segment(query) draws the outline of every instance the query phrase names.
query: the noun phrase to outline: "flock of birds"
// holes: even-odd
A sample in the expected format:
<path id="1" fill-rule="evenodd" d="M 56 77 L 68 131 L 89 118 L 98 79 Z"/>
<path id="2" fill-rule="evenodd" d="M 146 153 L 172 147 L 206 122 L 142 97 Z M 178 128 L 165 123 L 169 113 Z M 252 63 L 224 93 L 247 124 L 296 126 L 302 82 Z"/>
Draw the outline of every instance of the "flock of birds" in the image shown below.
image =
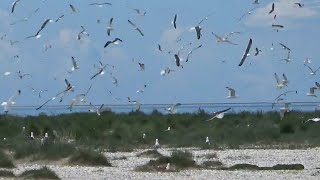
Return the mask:
<path id="1" fill-rule="evenodd" d="M 175 68 L 169 66 L 159 71 L 161 76 L 165 76 L 184 68 L 186 64 L 199 49 L 203 47 L 202 44 L 192 47 L 193 42 L 190 42 L 185 45 L 182 45 L 178 50 L 165 48 L 160 44 L 155 45 L 160 53 L 166 53 L 175 61 Z M 43 36 L 43 32 L 50 27 L 49 23 L 59 23 L 68 15 L 62 14 L 55 19 L 48 18 L 43 21 L 40 27 L 38 27 L 34 34 L 26 35 L 24 40 L 20 41 L 14 40 L 10 40 L 11 45 L 20 44 L 29 39 L 37 40 Z M 64 78 L 65 83 L 65 87 L 58 92 L 53 96 L 44 101 L 36 110 L 40 110 L 50 102 L 59 98 L 59 102 L 63 102 L 64 98 L 75 92 L 75 85 L 66 78 Z M 101 60 L 98 65 L 93 65 L 97 72 L 90 76 L 90 81 L 98 77 L 108 73 L 112 79 L 112 83 L 118 87 L 118 79 L 112 72 L 117 66 L 105 63 Z M 254 39 L 249 38 L 247 46 L 243 50 L 243 54 L 239 61 L 238 66 L 245 66 L 248 59 L 254 51 L 253 56 L 259 56 L 262 51 L 259 47 L 252 48 L 255 44 Z M 211 33 L 218 43 L 229 44 L 231 47 L 239 45 L 230 39 L 234 36 L 242 34 L 239 30 L 222 35 L 213 32 Z M 87 96 L 92 90 L 92 83 L 85 92 L 75 95 L 69 104 L 68 110 L 71 110 L 78 105 L 83 105 L 87 103 Z M 203 23 L 209 19 L 215 12 L 211 12 L 189 30 L 194 32 L 195 41 L 202 38 Z M 23 93 L 20 88 L 15 94 L 1 104 L 6 114 L 15 105 L 18 97 Z M 277 32 L 285 27 L 276 23 L 277 15 L 277 2 L 271 4 L 268 14 L 273 17 L 273 21 L 272 26 Z M 281 80 L 276 72 L 274 73 L 277 89 L 285 89 L 289 83 L 287 76 L 283 72 Z M 138 36 L 145 37 L 145 34 L 142 28 L 132 20 L 128 18 L 127 22 L 129 27 L 136 32 Z M 114 37 L 103 45 L 102 49 L 111 48 L 125 42 L 120 37 Z M 272 109 L 278 103 L 285 101 L 284 97 L 290 93 L 297 93 L 297 90 L 288 90 L 276 97 L 273 101 Z M 288 45 L 280 42 L 279 46 L 287 53 L 287 57 L 279 60 L 290 64 L 291 60 L 291 50 Z M 88 38 L 93 32 L 89 32 L 82 24 L 78 33 L 76 39 L 80 41 L 84 38 Z M 112 16 L 105 27 L 107 36 L 111 37 L 116 29 L 113 24 L 115 19 Z M 72 65 L 68 72 L 70 75 L 79 70 L 80 66 L 77 61 L 76 57 L 70 55 L 70 60 Z M 98 107 L 93 106 L 91 102 L 89 112 L 94 112 L 99 115 L 104 111 L 112 110 L 103 104 Z M 239 18 L 240 21 L 247 16 L 253 14 L 253 11 L 259 8 L 260 0 L 254 0 L 252 3 L 254 7 Z M 13 14 L 21 10 L 18 5 L 27 2 L 23 0 L 15 0 L 12 4 L 10 13 Z M 312 86 L 306 96 L 317 97 L 316 90 L 320 89 L 320 84 L 316 81 L 314 86 Z M 314 69 L 311 65 L 311 61 L 307 58 L 304 62 L 304 66 L 310 70 L 310 75 L 315 75 L 320 68 Z M 231 99 L 238 98 L 235 88 L 227 86 L 228 95 L 226 98 Z M 225 112 L 229 111 L 231 107 L 220 111 L 214 112 L 212 117 L 208 121 L 217 118 L 223 118 Z M 173 14 L 171 23 L 173 29 L 179 28 L 179 14 Z M 33 78 L 33 74 L 29 73 L 25 73 L 21 70 L 17 70 L 17 75 L 21 80 L 28 78 Z M 176 103 L 164 110 L 172 114 L 177 113 L 177 109 L 182 103 Z M 107 6 L 111 7 L 113 3 L 105 2 L 100 3 L 96 2 L 87 5 L 102 8 Z M 41 94 L 49 92 L 47 88 L 38 90 L 30 86 L 29 88 L 34 92 L 38 92 L 38 96 L 41 100 L 44 96 Z M 289 107 L 290 103 L 284 103 L 284 107 L 280 107 L 280 115 L 282 119 L 284 114 L 290 111 Z M 136 105 L 136 109 L 140 111 L 141 102 L 137 100 L 132 100 L 132 97 L 127 97 L 127 102 Z M 9 25 L 13 26 L 26 21 L 30 21 L 32 16 L 30 16 L 13 22 Z M 148 15 L 146 11 L 139 9 L 132 9 L 138 16 L 143 17 Z M 70 12 L 74 14 L 81 12 L 76 5 L 69 4 Z M 132 61 L 138 65 L 140 71 L 145 71 L 146 65 L 142 62 L 137 62 L 133 59 Z M 304 8 L 305 4 L 298 2 L 287 2 L 298 8 Z M 147 87 L 145 83 L 136 93 L 143 93 Z M 50 44 L 46 44 L 44 51 L 48 51 L 54 47 Z M 2 41 L 6 39 L 8 34 L 5 34 L 0 37 Z M 13 73 L 9 71 L 3 73 L 4 76 L 8 76 Z M 32 15 L 38 13 L 39 7 L 31 13 Z M 182 37 L 176 40 L 177 44 L 182 41 Z M 102 23 L 99 18 L 96 23 Z M 182 52 L 189 48 L 186 54 Z M 18 54 L 13 58 L 19 58 Z M 44 4 L 46 0 L 42 0 Z M 274 48 L 273 44 L 271 50 Z M 108 92 L 112 95 L 111 91 Z M 319 121 L 315 119 L 313 121 Z"/>

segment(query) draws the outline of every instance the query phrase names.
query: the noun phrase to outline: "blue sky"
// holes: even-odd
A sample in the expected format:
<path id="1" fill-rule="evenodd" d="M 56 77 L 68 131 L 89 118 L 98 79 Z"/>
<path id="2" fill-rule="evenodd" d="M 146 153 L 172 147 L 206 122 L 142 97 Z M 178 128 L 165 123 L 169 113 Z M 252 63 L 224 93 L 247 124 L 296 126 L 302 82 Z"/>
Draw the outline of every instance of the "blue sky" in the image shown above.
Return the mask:
<path id="1" fill-rule="evenodd" d="M 148 0 L 130 1 L 119 0 L 101 1 L 84 1 L 22 0 L 16 5 L 15 12 L 11 13 L 11 5 L 13 1 L 3 0 L 0 5 L 0 36 L 6 35 L 0 42 L 0 92 L 0 100 L 5 101 L 19 89 L 23 92 L 17 99 L 16 105 L 39 105 L 65 88 L 65 77 L 75 88 L 75 92 L 67 96 L 62 103 L 56 100 L 49 103 L 51 105 L 58 104 L 69 104 L 77 94 L 84 93 L 92 83 L 92 87 L 87 101 L 96 104 L 118 104 L 127 103 L 126 96 L 145 104 L 152 103 L 238 102 L 270 102 L 279 94 L 288 90 L 297 90 L 299 94 L 291 94 L 286 97 L 286 101 L 318 101 L 318 98 L 309 97 L 305 95 L 319 78 L 319 74 L 312 76 L 308 68 L 302 64 L 306 56 L 312 60 L 311 67 L 315 68 L 320 67 L 318 42 L 320 0 L 299 1 L 306 5 L 301 8 L 293 4 L 297 1 L 285 0 L 262 1 L 258 6 L 249 1 L 229 0 L 205 0 L 198 2 L 189 0 L 181 1 L 152 1 Z M 192 42 L 179 53 L 183 60 L 192 48 L 202 45 L 200 49 L 194 51 L 188 62 L 182 62 L 184 69 L 175 66 L 174 56 L 181 46 Z M 65 15 L 60 21 L 48 24 L 41 33 L 42 37 L 38 39 L 33 38 L 25 40 L 25 37 L 35 34 L 45 19 L 57 19 L 61 14 Z M 211 32 L 222 35 L 232 31 L 242 32 L 229 38 L 237 45 L 218 43 Z M 98 71 L 93 65 L 98 65 L 99 61 L 114 65 L 114 69 L 108 68 L 106 73 L 90 81 L 90 77 Z M 281 90 L 277 89 L 274 73 L 280 75 L 285 72 L 289 80 L 289 85 Z M 201 24 L 203 37 L 197 41 L 195 31 L 189 30 L 210 13 L 209 19 Z M 253 38 L 253 44 L 248 58 L 242 67 L 238 66 L 249 39 Z M 280 47 L 279 41 L 291 48 L 291 56 L 292 62 L 288 63 L 279 60 L 287 56 L 287 52 Z M 236 89 L 239 99 L 226 99 L 227 93 L 226 86 Z M 114 20 L 114 30 L 109 38 L 106 31 L 107 23 L 112 16 Z M 105 48 L 102 47 L 107 41 L 115 38 L 123 39 L 122 43 Z M 79 42 L 76 38 L 82 24 L 90 35 L 84 37 Z M 276 24 L 281 24 L 285 27 L 277 32 L 271 26 L 274 14 L 277 14 Z M 130 26 L 127 20 L 134 22 L 145 33 L 144 38 Z M 68 73 L 72 66 L 71 56 L 75 57 L 80 68 L 72 73 Z M 97 7 L 87 5 L 94 2 L 111 2 L 112 6 Z M 159 72 L 167 66 L 176 71 L 162 77 Z M 33 76 L 19 79 L 16 72 L 20 70 Z M 48 89 L 39 99 L 38 93 L 32 92 L 30 86 L 38 90 Z M 140 16 L 132 9 L 136 8 L 146 12 L 146 16 Z M 171 22 L 177 13 L 177 29 L 173 29 Z M 9 24 L 29 16 L 28 21 L 11 25 Z M 259 7 L 239 21 L 240 17 L 254 7 Z M 138 61 L 145 64 L 145 71 L 139 71 Z M 118 79 L 119 85 L 115 86 L 109 73 Z M 263 51 L 257 56 L 253 56 L 256 46 Z M 272 3 L 275 3 L 275 13 L 268 14 Z M 69 3 L 80 11 L 72 14 Z M 146 84 L 144 93 L 135 93 Z M 44 52 L 45 44 L 49 44 L 53 47 Z M 156 51 L 159 43 L 162 47 L 162 52 Z M 10 40 L 19 42 L 11 46 Z M 12 73 L 7 76 L 2 74 L 8 71 Z M 175 41 L 181 37 L 180 43 Z M 273 42 L 274 50 L 270 50 Z M 122 101 L 114 100 L 121 97 Z M 38 12 L 32 13 L 38 8 Z M 19 54 L 19 58 L 13 57 Z"/>

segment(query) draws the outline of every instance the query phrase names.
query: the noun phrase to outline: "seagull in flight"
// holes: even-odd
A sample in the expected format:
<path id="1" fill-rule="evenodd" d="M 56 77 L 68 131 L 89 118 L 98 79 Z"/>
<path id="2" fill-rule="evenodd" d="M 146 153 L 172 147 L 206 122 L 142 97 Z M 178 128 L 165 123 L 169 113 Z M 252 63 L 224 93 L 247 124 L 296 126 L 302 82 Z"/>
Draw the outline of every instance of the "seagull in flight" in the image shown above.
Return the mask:
<path id="1" fill-rule="evenodd" d="M 99 71 L 90 78 L 91 80 L 97 76 L 99 75 L 103 75 L 105 72 L 105 70 L 108 64 L 105 64 L 105 65 L 101 63 L 103 62 L 99 61 L 100 65 L 98 68 L 99 68 Z"/>
<path id="2" fill-rule="evenodd" d="M 261 52 L 263 51 L 261 50 L 256 47 L 255 49 L 256 51 L 255 56 L 256 56 Z"/>
<path id="3" fill-rule="evenodd" d="M 90 101 L 90 107 L 89 112 L 96 112 L 99 117 L 101 114 L 101 112 L 106 111 L 111 111 L 111 109 L 109 108 L 105 108 L 104 110 L 104 104 L 101 104 L 100 107 L 95 109 Z"/>
<path id="4" fill-rule="evenodd" d="M 229 92 L 228 91 L 228 96 L 225 98 L 230 99 L 236 98 L 239 96 L 236 96 L 236 92 L 235 89 L 229 87 L 225 87 L 227 88 Z"/>
<path id="5" fill-rule="evenodd" d="M 320 69 L 320 65 L 318 68 L 314 70 L 308 65 L 306 64 L 303 65 L 309 68 L 311 72 L 310 75 L 316 75 L 316 72 Z"/>
<path id="6" fill-rule="evenodd" d="M 26 37 L 26 39 L 33 38 L 31 37 L 36 37 L 36 39 L 40 38 L 41 36 L 40 32 L 46 27 L 49 22 L 54 22 L 50 19 L 46 19 L 43 23 L 40 28 L 35 35 L 33 35 Z"/>
<path id="7" fill-rule="evenodd" d="M 18 4 L 20 0 L 15 0 L 12 4 L 11 13 L 14 13 L 15 8 L 17 4 Z"/>
<path id="8" fill-rule="evenodd" d="M 281 89 L 282 88 L 285 86 L 287 86 L 288 82 L 287 77 L 286 78 L 285 74 L 283 74 L 283 78 L 285 78 L 281 81 L 280 81 L 278 76 L 277 73 L 274 73 L 275 78 L 277 83 L 277 88 Z"/>
<path id="9" fill-rule="evenodd" d="M 224 38 L 226 37 L 222 37 L 212 32 L 212 33 L 216 38 L 218 43 L 219 42 L 223 42 L 235 45 L 239 45 L 228 40 L 228 37 Z"/>
<path id="10" fill-rule="evenodd" d="M 213 115 L 213 117 L 205 121 L 210 121 L 214 119 L 215 118 L 222 119 L 224 116 L 225 112 L 229 111 L 231 108 L 229 108 L 219 111 L 215 112 L 211 115 Z"/>
<path id="11" fill-rule="evenodd" d="M 175 114 L 177 111 L 177 109 L 176 108 L 181 105 L 183 105 L 181 103 L 177 103 L 175 104 L 174 104 L 171 106 L 165 109 L 165 110 L 171 114 Z"/>
<path id="12" fill-rule="evenodd" d="M 279 61 L 286 61 L 286 63 L 287 63 L 291 62 L 290 53 L 292 51 L 288 51 L 287 58 L 282 59 Z"/>
<path id="13" fill-rule="evenodd" d="M 138 62 L 138 66 L 139 64 L 140 71 L 144 71 L 145 69 L 145 64 L 143 63 Z"/>
<path id="14" fill-rule="evenodd" d="M 294 3 L 294 4 L 299 6 L 301 8 L 305 5 L 301 3 Z"/>
<path id="15" fill-rule="evenodd" d="M 291 49 L 282 43 L 278 43 L 283 47 L 283 49 L 290 51 L 291 51 Z"/>
<path id="16" fill-rule="evenodd" d="M 315 94 L 315 90 L 319 89 L 317 88 L 319 87 L 312 87 L 310 88 L 308 93 L 306 93 L 307 96 L 316 97 L 318 96 Z"/>
<path id="17" fill-rule="evenodd" d="M 63 15 L 61 15 L 54 21 L 57 22 L 65 16 Z"/>
<path id="18" fill-rule="evenodd" d="M 19 91 L 14 95 L 10 97 L 7 101 L 2 102 L 1 106 L 5 107 L 4 108 L 4 112 L 7 113 L 8 113 L 8 112 L 13 105 L 15 105 L 16 101 L 16 98 L 21 94 L 21 90 L 17 90 Z"/>
<path id="19" fill-rule="evenodd" d="M 110 6 L 113 4 L 107 2 L 103 3 L 92 3 L 88 5 L 92 5 L 90 6 L 95 5 L 99 7 L 103 7 L 105 5 L 110 5 Z"/>
<path id="20" fill-rule="evenodd" d="M 133 9 L 137 14 L 141 16 L 145 16 L 146 14 L 146 12 L 143 12 L 139 9 Z"/>
<path id="21" fill-rule="evenodd" d="M 178 54 L 175 54 L 174 57 L 175 57 L 175 61 L 177 66 L 180 67 L 180 64 L 183 69 L 183 67 L 180 63 L 181 61 L 181 60 Z"/>
<path id="22" fill-rule="evenodd" d="M 80 68 L 77 64 L 75 59 L 72 55 L 71 60 L 72 58 L 72 65 L 73 65 L 71 69 L 71 72 L 68 73 L 70 73 L 74 71 L 75 71 L 75 70 Z"/>
<path id="23" fill-rule="evenodd" d="M 77 37 L 78 40 L 81 40 L 82 35 L 85 35 L 89 36 L 89 32 L 88 34 L 87 32 L 84 27 L 85 26 L 81 26 L 81 30 L 82 29 L 78 34 Z"/>
<path id="24" fill-rule="evenodd" d="M 177 14 L 175 14 L 174 19 L 172 22 L 173 25 L 176 30 L 176 26 Z"/>
<path id="25" fill-rule="evenodd" d="M 139 32 L 141 36 L 144 36 L 143 32 L 135 25 L 132 21 L 128 20 L 129 24 L 130 24 L 135 28 L 133 29 Z"/>
<path id="26" fill-rule="evenodd" d="M 111 31 L 114 30 L 112 26 L 113 18 L 111 18 L 110 17 L 109 24 L 107 27 L 107 35 L 110 36 Z"/>
<path id="27" fill-rule="evenodd" d="M 32 77 L 32 75 L 28 73 L 22 74 L 23 73 L 19 70 L 17 73 L 20 79 L 21 79 L 26 76 L 28 76 Z"/>
<path id="28" fill-rule="evenodd" d="M 202 28 L 198 25 L 196 26 L 191 28 L 190 30 L 195 30 L 196 32 L 197 39 L 200 39 L 202 35 L 201 32 Z"/>
<path id="29" fill-rule="evenodd" d="M 186 62 L 188 62 L 190 56 L 193 52 L 194 51 L 202 47 L 202 45 L 200 45 L 194 48 L 190 51 L 189 52 L 186 59 Z"/>
<path id="30" fill-rule="evenodd" d="M 269 14 L 273 13 L 275 8 L 275 4 L 273 2 L 270 12 L 269 10 Z"/>
<path id="31" fill-rule="evenodd" d="M 252 43 L 252 39 L 250 38 L 249 42 L 245 51 L 241 60 L 240 64 L 237 66 L 242 66 L 245 60 L 250 54 L 249 53 Z"/>
<path id="32" fill-rule="evenodd" d="M 111 44 L 115 44 L 116 45 L 120 43 L 118 42 L 124 42 L 119 38 L 115 38 L 115 39 L 111 41 L 107 41 L 104 46 L 104 48 L 105 48 Z"/>
<path id="33" fill-rule="evenodd" d="M 70 7 L 73 13 L 75 13 L 80 12 L 71 4 L 69 4 Z"/>

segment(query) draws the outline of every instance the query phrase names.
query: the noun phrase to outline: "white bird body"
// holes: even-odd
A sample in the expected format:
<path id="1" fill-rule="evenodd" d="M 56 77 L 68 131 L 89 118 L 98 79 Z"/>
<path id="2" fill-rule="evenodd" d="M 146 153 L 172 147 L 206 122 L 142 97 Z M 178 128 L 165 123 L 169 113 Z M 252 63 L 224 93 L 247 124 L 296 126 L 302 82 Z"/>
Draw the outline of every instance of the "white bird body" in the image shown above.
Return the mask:
<path id="1" fill-rule="evenodd" d="M 315 122 L 320 122 L 320 118 L 310 118 L 312 119 L 308 119 L 306 122 L 312 121 Z"/>
<path id="2" fill-rule="evenodd" d="M 167 163 L 166 168 L 167 171 L 171 170 L 170 169 L 170 163 Z"/>
<path id="3" fill-rule="evenodd" d="M 209 138 L 210 137 L 206 137 L 205 143 L 208 145 L 210 145 L 211 144 Z"/>
<path id="4" fill-rule="evenodd" d="M 153 147 L 156 149 L 160 148 L 160 145 L 157 138 L 156 141 Z"/>
<path id="5" fill-rule="evenodd" d="M 170 125 L 165 131 L 170 131 L 171 129 Z"/>
<path id="6" fill-rule="evenodd" d="M 4 106 L 4 112 L 7 113 L 10 109 L 12 106 L 16 104 L 16 98 L 22 93 L 20 92 L 22 91 L 18 90 L 17 94 L 14 95 L 7 100 L 9 101 L 6 101 L 2 102 L 1 106 Z"/>

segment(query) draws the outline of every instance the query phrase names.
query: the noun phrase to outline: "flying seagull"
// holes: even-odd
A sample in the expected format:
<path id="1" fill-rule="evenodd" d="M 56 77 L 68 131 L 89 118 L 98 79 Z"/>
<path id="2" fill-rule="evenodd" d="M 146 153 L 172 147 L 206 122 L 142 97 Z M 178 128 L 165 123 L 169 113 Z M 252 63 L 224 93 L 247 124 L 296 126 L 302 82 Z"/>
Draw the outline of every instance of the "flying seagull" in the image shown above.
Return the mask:
<path id="1" fill-rule="evenodd" d="M 194 51 L 202 47 L 202 45 L 200 45 L 194 48 L 190 51 L 189 52 L 186 59 L 186 62 L 188 62 L 190 56 L 193 52 Z"/>
<path id="2" fill-rule="evenodd" d="M 305 121 L 306 122 L 312 121 L 315 122 L 320 122 L 320 118 L 311 118 Z"/>
<path id="3" fill-rule="evenodd" d="M 211 115 L 213 115 L 213 117 L 205 121 L 210 121 L 214 119 L 215 118 L 222 119 L 224 116 L 225 112 L 229 111 L 231 108 L 229 108 L 219 111 L 215 112 Z"/>
<path id="4" fill-rule="evenodd" d="M 23 73 L 19 70 L 17 73 L 20 79 L 21 79 L 26 76 L 28 76 L 32 77 L 32 75 L 28 73 L 22 74 Z"/>
<path id="5" fill-rule="evenodd" d="M 111 31 L 114 30 L 112 26 L 113 18 L 111 18 L 110 17 L 109 24 L 107 27 L 107 35 L 110 36 Z"/>
<path id="6" fill-rule="evenodd" d="M 240 63 L 238 66 L 242 66 L 242 65 L 247 57 L 248 55 L 249 57 L 249 53 L 252 43 L 252 39 L 250 38 L 249 42 L 245 51 L 245 53 L 244 53 Z"/>
<path id="7" fill-rule="evenodd" d="M 161 45 L 159 43 L 158 45 L 158 50 L 161 51 L 162 51 Z"/>
<path id="8" fill-rule="evenodd" d="M 190 30 L 195 30 L 196 32 L 197 39 L 200 39 L 202 35 L 201 32 L 202 28 L 198 25 L 196 26 L 191 28 Z"/>
<path id="9" fill-rule="evenodd" d="M 319 89 L 317 88 L 319 87 L 312 87 L 310 88 L 308 93 L 306 93 L 307 96 L 316 97 L 318 96 L 315 94 L 315 90 Z"/>
<path id="10" fill-rule="evenodd" d="M 274 73 L 275 78 L 277 83 L 277 88 L 279 88 L 280 89 L 288 84 L 288 80 L 287 79 L 285 75 L 283 73 L 283 77 L 286 78 L 286 79 L 285 79 L 281 81 L 280 81 L 278 76 L 277 73 Z"/>
<path id="11" fill-rule="evenodd" d="M 107 2 L 103 3 L 92 3 L 88 5 L 95 5 L 99 7 L 103 7 L 103 5 L 113 5 L 110 3 Z"/>
<path id="12" fill-rule="evenodd" d="M 287 58 L 282 59 L 279 61 L 286 61 L 286 63 L 287 63 L 291 62 L 290 53 L 292 51 L 288 51 Z"/>
<path id="13" fill-rule="evenodd" d="M 129 20 L 127 21 L 135 28 L 133 29 L 137 31 L 142 35 L 140 36 L 144 36 L 143 32 L 132 22 Z"/>
<path id="14" fill-rule="evenodd" d="M 20 0 L 17 0 L 13 2 L 12 5 L 11 13 L 13 13 L 15 9 L 15 7 L 18 3 Z"/>
<path id="15" fill-rule="evenodd" d="M 175 61 L 177 66 L 180 67 L 180 64 L 183 69 L 183 67 L 180 63 L 181 60 L 178 54 L 175 54 L 174 57 L 175 57 Z"/>
<path id="16" fill-rule="evenodd" d="M 235 89 L 229 87 L 225 87 L 227 88 L 229 92 L 228 91 L 228 96 L 225 98 L 230 99 L 236 98 L 239 96 L 236 96 L 236 94 Z"/>
<path id="17" fill-rule="evenodd" d="M 105 70 L 108 64 L 105 64 L 105 65 L 101 63 L 103 62 L 99 61 L 100 65 L 98 68 L 99 68 L 99 71 L 90 78 L 91 80 L 97 76 L 99 75 L 103 75 L 105 72 Z"/>
<path id="18" fill-rule="evenodd" d="M 40 32 L 44 29 L 49 22 L 54 22 L 50 19 L 46 19 L 43 24 L 42 24 L 40 28 L 35 35 L 29 36 L 25 38 L 28 39 L 33 37 L 36 37 L 37 39 L 41 37 L 41 36 Z"/>
<path id="19" fill-rule="evenodd" d="M 57 22 L 65 16 L 63 15 L 61 15 L 54 21 Z"/>
<path id="20" fill-rule="evenodd" d="M 177 14 L 175 14 L 174 19 L 172 22 L 173 25 L 176 30 L 176 26 Z"/>
<path id="21" fill-rule="evenodd" d="M 247 15 L 251 15 L 253 10 L 257 9 L 259 7 L 255 7 L 251 9 L 242 15 L 238 20 L 239 21 L 240 21 Z"/>
<path id="22" fill-rule="evenodd" d="M 72 71 L 76 71 L 75 70 L 80 68 L 77 64 L 75 59 L 72 55 L 71 60 L 72 58 L 72 65 L 73 65 L 71 69 L 71 72 L 68 73 L 71 73 Z"/>
<path id="23" fill-rule="evenodd" d="M 282 43 L 278 43 L 283 47 L 283 49 L 290 51 L 291 51 L 291 49 L 287 47 L 287 46 Z"/>
<path id="24" fill-rule="evenodd" d="M 294 4 L 299 6 L 301 9 L 304 5 L 305 4 L 298 3 L 294 3 Z"/>
<path id="25" fill-rule="evenodd" d="M 79 12 L 72 4 L 69 4 L 70 8 L 71 8 L 72 12 L 76 13 Z"/>
<path id="26" fill-rule="evenodd" d="M 255 56 L 256 56 L 261 52 L 263 52 L 261 50 L 256 47 L 255 49 L 256 51 Z"/>
<path id="27" fill-rule="evenodd" d="M 316 82 L 315 83 L 318 89 L 320 89 L 320 83 Z"/>
<path id="28" fill-rule="evenodd" d="M 115 38 L 115 39 L 111 41 L 107 41 L 104 46 L 105 49 L 108 45 L 113 44 L 119 44 L 119 42 L 123 42 L 121 39 L 117 38 Z"/>
<path id="29" fill-rule="evenodd" d="M 89 35 L 86 31 L 84 27 L 85 26 L 81 26 L 81 28 L 82 30 L 78 33 L 77 38 L 79 40 L 81 40 L 82 35 L 86 35 L 89 36 Z"/>
<path id="30" fill-rule="evenodd" d="M 320 65 L 316 70 L 314 70 L 309 66 L 306 64 L 303 65 L 309 68 L 311 72 L 310 75 L 316 75 L 316 72 L 320 69 Z"/>
<path id="31" fill-rule="evenodd" d="M 259 0 L 254 0 L 253 4 L 259 4 Z"/>
<path id="32" fill-rule="evenodd" d="M 5 107 L 4 108 L 4 112 L 7 113 L 8 113 L 8 112 L 13 105 L 15 105 L 16 101 L 16 98 L 21 94 L 21 90 L 17 90 L 19 91 L 14 95 L 10 97 L 7 101 L 2 102 L 1 106 Z"/>
<path id="33" fill-rule="evenodd" d="M 212 32 L 212 33 L 216 38 L 218 43 L 219 42 L 225 42 L 230 44 L 237 45 L 237 44 L 232 42 L 228 40 L 228 37 L 222 37 Z"/>
<path id="34" fill-rule="evenodd" d="M 143 63 L 138 62 L 138 66 L 139 64 L 140 71 L 144 71 L 145 69 L 145 64 Z"/>
<path id="35" fill-rule="evenodd" d="M 145 16 L 146 14 L 146 12 L 143 12 L 139 9 L 133 9 L 137 14 L 141 16 Z"/>
<path id="36" fill-rule="evenodd" d="M 273 2 L 270 12 L 269 10 L 269 14 L 271 14 L 273 11 L 274 13 L 275 5 Z"/>
<path id="37" fill-rule="evenodd" d="M 165 109 L 165 110 L 171 114 L 175 114 L 177 111 L 177 109 L 176 108 L 181 105 L 183 105 L 181 103 L 177 103 L 175 104 L 174 104 L 171 106 Z"/>

